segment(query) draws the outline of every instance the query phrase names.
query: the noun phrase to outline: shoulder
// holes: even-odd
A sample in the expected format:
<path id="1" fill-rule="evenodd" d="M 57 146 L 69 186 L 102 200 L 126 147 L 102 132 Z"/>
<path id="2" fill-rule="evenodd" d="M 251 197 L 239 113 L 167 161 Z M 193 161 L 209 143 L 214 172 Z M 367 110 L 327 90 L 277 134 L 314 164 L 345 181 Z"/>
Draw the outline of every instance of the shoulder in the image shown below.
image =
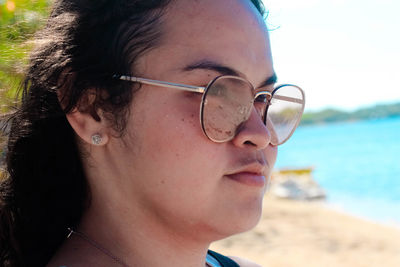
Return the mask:
<path id="1" fill-rule="evenodd" d="M 241 267 L 262 267 L 262 266 L 246 259 L 240 258 L 241 257 L 231 256 L 227 256 L 234 261 Z"/>
<path id="2" fill-rule="evenodd" d="M 208 253 L 209 254 L 216 259 L 224 266 L 230 266 L 249 267 L 262 267 L 262 266 L 250 261 L 249 260 L 234 256 L 225 256 L 214 251 L 209 250 Z"/>

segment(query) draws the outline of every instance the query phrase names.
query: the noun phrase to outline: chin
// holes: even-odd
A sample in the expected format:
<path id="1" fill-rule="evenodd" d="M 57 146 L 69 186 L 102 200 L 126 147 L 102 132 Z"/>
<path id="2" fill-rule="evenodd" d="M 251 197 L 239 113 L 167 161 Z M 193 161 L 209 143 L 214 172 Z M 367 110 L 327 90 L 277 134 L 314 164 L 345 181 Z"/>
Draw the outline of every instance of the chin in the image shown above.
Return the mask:
<path id="1" fill-rule="evenodd" d="M 262 206 L 260 203 L 260 207 L 253 210 L 247 212 L 239 218 L 238 218 L 237 222 L 237 226 L 236 233 L 240 233 L 248 231 L 252 229 L 259 223 L 262 213 Z"/>
<path id="2" fill-rule="evenodd" d="M 243 220 L 239 222 L 238 221 L 229 223 L 228 225 L 224 225 L 222 229 L 218 232 L 218 234 L 214 239 L 213 241 L 216 241 L 227 238 L 234 235 L 244 233 L 251 230 L 258 224 L 260 216 L 257 217 L 257 218 L 250 220 L 249 219 Z"/>
<path id="3" fill-rule="evenodd" d="M 259 200 L 255 203 L 251 203 L 247 205 L 237 208 L 230 210 L 231 214 L 225 214 L 224 218 L 222 218 L 223 223 L 220 221 L 218 226 L 219 232 L 221 235 L 220 239 L 230 236 L 248 231 L 252 229 L 257 225 L 260 220 L 262 213 L 262 201 Z"/>

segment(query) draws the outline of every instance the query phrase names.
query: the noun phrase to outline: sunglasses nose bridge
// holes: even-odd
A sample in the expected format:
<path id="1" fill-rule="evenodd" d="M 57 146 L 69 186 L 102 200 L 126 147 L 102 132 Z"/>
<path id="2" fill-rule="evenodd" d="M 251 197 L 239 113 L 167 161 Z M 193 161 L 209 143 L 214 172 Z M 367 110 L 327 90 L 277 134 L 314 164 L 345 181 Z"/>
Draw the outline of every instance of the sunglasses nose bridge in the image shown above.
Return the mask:
<path id="1" fill-rule="evenodd" d="M 272 100 L 272 96 L 271 92 L 267 91 L 257 91 L 259 92 L 255 92 L 253 100 L 253 105 L 256 109 L 262 120 L 264 121 L 265 112 L 270 104 L 271 98 Z"/>
<path id="2" fill-rule="evenodd" d="M 272 98 L 272 93 L 268 91 L 256 91 L 254 94 L 254 100 L 255 100 L 259 97 L 264 95 L 266 96 L 268 96 L 264 99 L 269 100 Z"/>

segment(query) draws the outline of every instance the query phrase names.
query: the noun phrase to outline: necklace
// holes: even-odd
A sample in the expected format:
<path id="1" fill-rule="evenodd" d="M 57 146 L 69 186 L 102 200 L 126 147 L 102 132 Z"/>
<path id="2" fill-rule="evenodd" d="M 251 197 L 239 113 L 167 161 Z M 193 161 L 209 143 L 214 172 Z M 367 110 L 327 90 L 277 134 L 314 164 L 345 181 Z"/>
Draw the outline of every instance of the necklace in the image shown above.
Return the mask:
<path id="1" fill-rule="evenodd" d="M 126 267 L 130 267 L 130 266 L 120 259 L 112 254 L 111 252 L 103 247 L 95 241 L 90 238 L 86 235 L 81 232 L 77 231 L 75 231 L 71 228 L 67 228 L 69 232 L 67 238 L 70 238 L 71 235 L 74 234 L 81 238 L 87 242 L 91 245 L 99 250 L 111 258 L 116 262 L 122 266 Z"/>
<path id="2" fill-rule="evenodd" d="M 69 232 L 68 236 L 66 237 L 69 238 L 72 234 L 76 235 L 81 238 L 100 251 L 111 258 L 116 262 L 122 266 L 127 267 L 131 267 L 128 265 L 122 260 L 114 255 L 108 250 L 106 249 L 98 243 L 90 238 L 88 236 L 81 232 L 73 230 L 72 228 L 67 228 Z M 206 266 L 208 267 L 212 267 L 214 266 L 207 262 L 206 261 Z"/>

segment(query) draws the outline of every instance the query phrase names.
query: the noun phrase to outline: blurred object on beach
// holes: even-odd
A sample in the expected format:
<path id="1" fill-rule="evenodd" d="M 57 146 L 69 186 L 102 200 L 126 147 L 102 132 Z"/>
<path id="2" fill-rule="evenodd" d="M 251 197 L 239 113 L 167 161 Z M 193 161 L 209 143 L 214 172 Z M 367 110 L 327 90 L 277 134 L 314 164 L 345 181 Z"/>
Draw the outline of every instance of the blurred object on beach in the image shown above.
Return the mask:
<path id="1" fill-rule="evenodd" d="M 345 267 L 400 267 L 400 229 L 374 223 L 347 215 L 330 209 L 320 202 L 311 202 L 284 200 L 267 195 L 264 204 L 263 215 L 257 227 L 249 232 L 231 237 L 214 243 L 211 248 L 227 255 L 236 255 L 250 259 L 263 266 L 284 267 L 297 267 L 301 266 L 314 267 L 334 267 L 338 266 Z"/>
<path id="2" fill-rule="evenodd" d="M 275 171 L 272 175 L 271 185 L 270 190 L 270 194 L 276 197 L 280 198 L 296 200 L 304 200 L 308 201 L 317 200 L 326 200 L 326 194 L 324 190 L 315 180 L 312 175 L 314 167 L 307 167 L 305 168 L 283 168 Z"/>

